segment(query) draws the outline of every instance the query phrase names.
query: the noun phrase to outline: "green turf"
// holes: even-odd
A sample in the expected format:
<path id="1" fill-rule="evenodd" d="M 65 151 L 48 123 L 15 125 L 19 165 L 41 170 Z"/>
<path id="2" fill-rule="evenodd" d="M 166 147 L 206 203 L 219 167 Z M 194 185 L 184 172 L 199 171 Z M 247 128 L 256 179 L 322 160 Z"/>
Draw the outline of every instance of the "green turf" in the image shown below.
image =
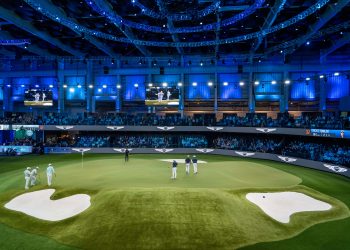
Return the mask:
<path id="1" fill-rule="evenodd" d="M 86 154 L 83 169 L 79 155 L 26 156 L 19 158 L 0 158 L 0 222 L 17 229 L 10 229 L 0 224 L 0 240 L 10 238 L 6 249 L 21 248 L 21 242 L 14 239 L 23 237 L 30 246 L 42 245 L 42 249 L 66 249 L 70 246 L 87 249 L 233 249 L 248 245 L 250 249 L 319 249 L 322 241 L 324 246 L 337 242 L 336 246 L 341 247 L 350 244 L 350 240 L 344 240 L 342 236 L 328 230 L 344 230 L 350 226 L 349 211 L 345 204 L 349 207 L 349 198 L 350 182 L 344 178 L 330 174 L 274 162 L 258 160 L 251 160 L 220 156 L 202 155 L 198 157 L 209 164 L 199 164 L 199 175 L 186 176 L 182 163 L 178 170 L 178 181 L 170 180 L 170 163 L 162 162 L 158 159 L 184 158 L 184 155 L 132 155 L 129 163 L 124 164 L 122 156 L 110 155 L 92 155 Z M 4 204 L 17 195 L 23 193 L 23 167 L 38 165 L 43 168 L 50 161 L 56 166 L 57 176 L 54 186 L 57 190 L 52 199 L 56 199 L 78 193 L 86 193 L 91 195 L 92 206 L 80 215 L 60 222 L 46 222 L 3 208 Z M 245 199 L 245 194 L 249 192 L 270 191 L 287 191 L 301 192 L 332 204 L 333 210 L 323 212 L 301 213 L 292 216 L 291 224 L 278 223 L 266 215 L 256 206 Z M 32 190 L 46 188 L 43 184 Z M 251 244 L 276 241 L 272 243 Z M 307 243 L 317 240 L 315 244 Z M 45 177 L 42 172 L 41 179 Z M 306 242 L 309 237 L 313 238 Z"/>

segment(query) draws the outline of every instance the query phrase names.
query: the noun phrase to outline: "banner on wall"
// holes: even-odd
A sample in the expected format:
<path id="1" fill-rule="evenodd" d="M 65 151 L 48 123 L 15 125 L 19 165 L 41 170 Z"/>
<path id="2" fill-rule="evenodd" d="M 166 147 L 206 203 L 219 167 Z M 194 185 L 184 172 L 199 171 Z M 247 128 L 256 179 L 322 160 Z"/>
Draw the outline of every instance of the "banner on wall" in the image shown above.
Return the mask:
<path id="1" fill-rule="evenodd" d="M 350 139 L 350 130 L 338 130 L 320 129 L 306 129 L 305 134 L 311 136 L 322 137 L 345 138 Z"/>

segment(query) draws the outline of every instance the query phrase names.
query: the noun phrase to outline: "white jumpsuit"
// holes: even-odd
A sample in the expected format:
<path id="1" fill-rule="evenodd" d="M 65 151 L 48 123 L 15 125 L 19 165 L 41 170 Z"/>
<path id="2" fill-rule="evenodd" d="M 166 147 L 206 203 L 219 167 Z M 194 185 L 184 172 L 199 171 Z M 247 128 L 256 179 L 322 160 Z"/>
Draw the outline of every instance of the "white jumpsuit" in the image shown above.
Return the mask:
<path id="1" fill-rule="evenodd" d="M 31 173 L 27 168 L 24 172 L 25 182 L 25 189 L 29 189 L 29 185 L 31 177 Z"/>

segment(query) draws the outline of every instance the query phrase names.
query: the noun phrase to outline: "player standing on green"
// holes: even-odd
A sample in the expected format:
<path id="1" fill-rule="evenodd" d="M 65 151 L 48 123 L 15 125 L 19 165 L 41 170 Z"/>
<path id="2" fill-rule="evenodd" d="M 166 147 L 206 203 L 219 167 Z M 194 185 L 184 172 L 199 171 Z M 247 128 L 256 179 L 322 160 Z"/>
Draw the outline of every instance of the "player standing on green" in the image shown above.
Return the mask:
<path id="1" fill-rule="evenodd" d="M 177 164 L 176 160 L 173 160 L 172 167 L 172 175 L 171 179 L 174 179 L 172 180 L 176 179 L 177 175 L 177 168 L 178 162 Z"/>
<path id="2" fill-rule="evenodd" d="M 125 151 L 125 162 L 128 162 L 129 160 L 129 151 L 127 148 Z"/>
<path id="3" fill-rule="evenodd" d="M 193 155 L 192 161 L 194 172 L 194 174 L 197 174 L 198 173 L 197 164 L 198 161 L 195 155 Z"/>
<path id="4" fill-rule="evenodd" d="M 185 158 L 186 170 L 186 174 L 188 175 L 190 171 L 190 166 L 191 160 L 189 155 L 188 154 L 186 160 Z"/>
<path id="5" fill-rule="evenodd" d="M 52 179 L 53 175 L 57 176 L 56 175 L 55 171 L 51 163 L 48 166 L 46 171 L 47 175 L 48 186 L 51 186 L 52 184 Z"/>

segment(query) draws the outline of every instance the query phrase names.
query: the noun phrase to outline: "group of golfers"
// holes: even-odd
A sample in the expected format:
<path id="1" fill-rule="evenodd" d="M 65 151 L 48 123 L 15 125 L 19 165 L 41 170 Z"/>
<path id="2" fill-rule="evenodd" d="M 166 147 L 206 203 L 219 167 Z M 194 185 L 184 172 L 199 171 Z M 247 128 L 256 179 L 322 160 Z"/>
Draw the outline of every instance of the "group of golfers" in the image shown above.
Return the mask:
<path id="1" fill-rule="evenodd" d="M 190 166 L 192 162 L 194 174 L 197 174 L 198 172 L 198 164 L 197 166 L 198 161 L 195 155 L 193 155 L 192 160 L 188 154 L 185 160 L 186 171 L 186 175 L 189 175 L 190 173 Z M 172 175 L 171 179 L 175 180 L 177 177 L 177 168 L 178 164 L 176 160 L 173 160 L 172 165 Z"/>
<path id="2" fill-rule="evenodd" d="M 24 172 L 25 184 L 25 189 L 27 190 L 31 187 L 36 185 L 37 184 L 38 176 L 40 179 L 39 168 L 40 167 L 33 167 L 33 170 L 31 167 L 27 167 Z M 49 163 L 47 169 L 46 168 L 47 182 L 48 186 L 51 186 L 52 184 L 52 180 L 53 176 L 56 176 L 54 168 L 51 163 Z"/>

